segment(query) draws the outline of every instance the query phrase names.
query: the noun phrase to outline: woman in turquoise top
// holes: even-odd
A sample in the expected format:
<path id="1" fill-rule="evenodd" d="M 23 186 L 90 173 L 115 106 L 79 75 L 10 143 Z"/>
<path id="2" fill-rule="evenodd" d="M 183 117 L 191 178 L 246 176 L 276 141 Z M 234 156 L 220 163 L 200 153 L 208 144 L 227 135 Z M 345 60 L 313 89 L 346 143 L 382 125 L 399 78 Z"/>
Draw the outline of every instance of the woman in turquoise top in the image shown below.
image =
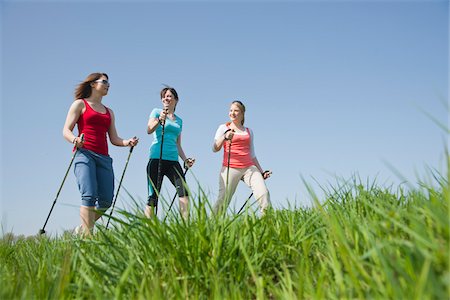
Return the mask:
<path id="1" fill-rule="evenodd" d="M 196 159 L 187 158 L 181 145 L 182 119 L 174 113 L 178 100 L 178 95 L 175 89 L 170 87 L 165 87 L 160 92 L 163 109 L 156 108 L 151 112 L 148 123 L 147 130 L 147 134 L 153 134 L 153 141 L 150 147 L 149 161 L 147 167 L 147 173 L 149 197 L 145 211 L 145 215 L 150 218 L 155 214 L 154 208 L 157 207 L 159 191 L 161 189 L 163 176 L 167 176 L 175 187 L 179 196 L 180 206 L 180 211 L 183 217 L 187 219 L 188 213 L 188 193 L 185 187 L 185 180 L 184 173 L 178 161 L 178 155 L 184 162 L 185 168 L 191 168 Z M 158 169 L 160 168 L 161 179 L 158 187 Z M 164 126 L 164 137 L 162 141 L 162 126 Z M 161 149 L 161 140 L 162 142 L 162 159 L 160 165 Z"/>

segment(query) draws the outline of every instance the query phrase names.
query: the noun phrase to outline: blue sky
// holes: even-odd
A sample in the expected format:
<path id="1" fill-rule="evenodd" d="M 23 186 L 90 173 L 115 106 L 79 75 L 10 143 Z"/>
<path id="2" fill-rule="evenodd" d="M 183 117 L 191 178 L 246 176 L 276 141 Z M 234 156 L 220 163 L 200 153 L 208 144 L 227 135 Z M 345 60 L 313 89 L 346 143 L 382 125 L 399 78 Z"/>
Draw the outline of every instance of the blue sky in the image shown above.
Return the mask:
<path id="1" fill-rule="evenodd" d="M 275 208 L 311 205 L 302 177 L 313 186 L 335 183 L 340 178 L 347 179 L 356 174 L 364 180 L 376 181 L 383 186 L 397 186 L 405 179 L 413 185 L 427 176 L 427 167 L 444 172 L 446 134 L 427 115 L 431 115 L 441 123 L 448 124 L 449 12 L 448 1 L 236 1 L 232 2 L 146 1 L 4 1 L 0 2 L 1 18 L 1 220 L 3 232 L 12 231 L 16 234 L 35 234 L 42 227 L 71 158 L 71 145 L 62 138 L 62 128 L 75 86 L 91 72 L 106 72 L 110 76 L 111 88 L 103 103 L 115 111 L 117 131 L 124 138 L 139 136 L 140 143 L 131 156 L 123 185 L 143 207 L 146 199 L 146 166 L 151 136 L 146 134 L 147 117 L 154 107 L 160 107 L 159 91 L 165 83 L 177 88 L 180 98 L 176 113 L 184 120 L 183 147 L 187 155 L 198 161 L 187 178 L 192 191 L 197 192 L 197 180 L 213 201 L 217 195 L 218 179 L 222 155 L 211 151 L 214 134 L 219 124 L 226 122 L 230 101 L 237 99 L 247 105 L 246 125 L 254 130 L 256 154 L 263 168 L 273 170 L 273 176 L 267 182 Z M 46 229 L 51 235 L 73 228 L 79 223 L 79 193 L 71 170 Z M 116 178 L 120 179 L 128 153 L 128 149 L 110 146 Z M 251 191 L 241 183 L 230 207 L 240 207 Z M 122 189 L 117 204 L 118 208 L 129 208 L 131 202 Z M 174 191 L 166 179 L 163 189 L 165 196 L 171 199 Z"/>

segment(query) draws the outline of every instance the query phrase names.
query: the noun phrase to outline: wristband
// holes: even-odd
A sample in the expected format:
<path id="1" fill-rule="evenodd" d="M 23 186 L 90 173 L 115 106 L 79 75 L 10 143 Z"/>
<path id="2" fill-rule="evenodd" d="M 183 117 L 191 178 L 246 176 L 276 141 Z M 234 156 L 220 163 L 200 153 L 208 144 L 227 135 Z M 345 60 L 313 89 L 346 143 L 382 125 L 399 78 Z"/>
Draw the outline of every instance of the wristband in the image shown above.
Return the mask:
<path id="1" fill-rule="evenodd" d="M 72 142 L 72 144 L 75 144 L 77 137 L 75 137 Z"/>

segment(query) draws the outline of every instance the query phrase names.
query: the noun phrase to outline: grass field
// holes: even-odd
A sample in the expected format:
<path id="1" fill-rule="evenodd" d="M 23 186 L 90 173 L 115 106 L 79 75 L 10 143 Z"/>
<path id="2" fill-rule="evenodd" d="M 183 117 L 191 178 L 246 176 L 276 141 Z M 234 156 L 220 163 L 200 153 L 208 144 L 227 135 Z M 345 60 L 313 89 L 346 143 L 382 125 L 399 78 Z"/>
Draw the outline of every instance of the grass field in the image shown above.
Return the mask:
<path id="1" fill-rule="evenodd" d="M 54 238 L 44 236 L 21 238 L 5 233 L 0 242 L 0 299 L 183 299 L 443 299 L 450 299 L 449 240 L 449 205 L 450 199 L 448 178 L 436 176 L 433 182 L 407 192 L 401 188 L 386 188 L 354 180 L 329 189 L 324 199 L 317 199 L 315 207 L 272 211 L 262 218 L 248 211 L 239 216 L 233 215 L 217 218 L 206 215 L 209 208 L 205 196 L 195 200 L 201 205 L 192 208 L 191 221 L 185 222 L 174 214 L 165 222 L 145 219 L 139 214 L 121 213 L 121 221 L 114 221 L 112 230 L 99 229 L 93 238 L 80 238 L 68 233 Z"/>

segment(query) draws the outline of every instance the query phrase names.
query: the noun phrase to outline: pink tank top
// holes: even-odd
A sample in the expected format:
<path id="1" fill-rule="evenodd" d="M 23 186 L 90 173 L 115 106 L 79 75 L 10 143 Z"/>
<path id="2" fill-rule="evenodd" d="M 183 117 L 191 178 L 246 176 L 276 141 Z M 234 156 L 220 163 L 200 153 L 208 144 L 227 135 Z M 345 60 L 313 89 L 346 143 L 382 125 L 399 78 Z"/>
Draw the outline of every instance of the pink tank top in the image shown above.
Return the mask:
<path id="1" fill-rule="evenodd" d="M 84 113 L 82 113 L 77 122 L 79 134 L 80 135 L 84 132 L 84 138 L 85 142 L 83 148 L 87 149 L 102 155 L 108 155 L 108 147 L 106 135 L 109 129 L 111 122 L 111 116 L 107 107 L 105 105 L 106 113 L 100 113 L 95 111 L 88 103 L 84 98 L 83 100 L 85 104 L 85 109 Z"/>
<path id="2" fill-rule="evenodd" d="M 251 155 L 250 142 L 250 132 L 248 128 L 246 128 L 247 134 L 243 135 L 238 134 L 234 134 L 231 144 L 230 167 L 235 168 L 245 168 L 254 165 Z M 230 143 L 231 142 L 226 140 L 224 143 L 224 147 L 223 166 L 228 167 L 228 154 Z"/>

